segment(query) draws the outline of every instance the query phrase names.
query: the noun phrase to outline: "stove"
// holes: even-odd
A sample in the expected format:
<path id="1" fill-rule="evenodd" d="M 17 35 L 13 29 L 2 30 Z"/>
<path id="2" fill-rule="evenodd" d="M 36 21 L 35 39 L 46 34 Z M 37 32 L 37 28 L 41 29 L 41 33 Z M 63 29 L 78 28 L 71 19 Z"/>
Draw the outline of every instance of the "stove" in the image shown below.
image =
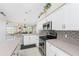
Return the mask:
<path id="1" fill-rule="evenodd" d="M 57 38 L 57 34 L 55 30 L 42 30 L 41 32 L 40 30 L 39 37 L 39 50 L 43 56 L 46 56 L 46 40 L 55 39 Z"/>

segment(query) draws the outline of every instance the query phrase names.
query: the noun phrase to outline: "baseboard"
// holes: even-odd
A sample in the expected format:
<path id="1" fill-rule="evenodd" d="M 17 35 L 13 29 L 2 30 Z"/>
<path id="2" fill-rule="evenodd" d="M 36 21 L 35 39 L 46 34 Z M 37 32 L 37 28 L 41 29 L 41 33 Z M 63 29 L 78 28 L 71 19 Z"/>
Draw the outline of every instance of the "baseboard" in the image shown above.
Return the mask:
<path id="1" fill-rule="evenodd" d="M 21 45 L 21 49 L 26 49 L 34 47 L 36 47 L 36 44 L 32 44 L 30 45 Z"/>

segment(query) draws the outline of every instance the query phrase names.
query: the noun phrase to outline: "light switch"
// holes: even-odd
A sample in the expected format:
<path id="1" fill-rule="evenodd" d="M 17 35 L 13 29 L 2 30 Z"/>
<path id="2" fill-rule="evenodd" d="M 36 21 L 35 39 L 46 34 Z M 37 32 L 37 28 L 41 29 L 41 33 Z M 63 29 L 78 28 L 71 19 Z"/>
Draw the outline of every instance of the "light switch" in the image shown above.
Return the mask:
<path id="1" fill-rule="evenodd" d="M 65 38 L 69 37 L 67 36 L 69 35 L 65 34 Z"/>

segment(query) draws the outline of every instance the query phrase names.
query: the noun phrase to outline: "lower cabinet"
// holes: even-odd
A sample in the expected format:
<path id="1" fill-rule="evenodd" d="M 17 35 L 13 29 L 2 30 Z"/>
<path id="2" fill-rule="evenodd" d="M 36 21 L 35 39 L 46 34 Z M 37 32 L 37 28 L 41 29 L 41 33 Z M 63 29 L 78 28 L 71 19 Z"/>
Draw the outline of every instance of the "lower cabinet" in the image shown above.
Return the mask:
<path id="1" fill-rule="evenodd" d="M 48 42 L 46 42 L 46 56 L 70 56 L 70 55 L 63 51 L 58 48 L 57 48 Z"/>
<path id="2" fill-rule="evenodd" d="M 28 45 L 35 44 L 38 46 L 39 42 L 38 43 L 39 39 L 37 35 L 24 35 L 24 45 Z"/>

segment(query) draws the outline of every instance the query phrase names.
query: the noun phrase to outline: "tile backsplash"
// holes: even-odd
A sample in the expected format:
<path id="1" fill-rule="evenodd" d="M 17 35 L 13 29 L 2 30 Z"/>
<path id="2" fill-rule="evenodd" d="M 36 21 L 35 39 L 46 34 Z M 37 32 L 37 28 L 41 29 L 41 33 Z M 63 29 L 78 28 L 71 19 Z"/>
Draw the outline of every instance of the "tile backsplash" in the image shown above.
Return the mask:
<path id="1" fill-rule="evenodd" d="M 57 31 L 57 38 L 63 40 L 75 40 L 79 41 L 79 31 Z"/>
<path id="2" fill-rule="evenodd" d="M 79 31 L 57 31 L 57 39 L 66 41 L 66 42 L 79 46 Z"/>

